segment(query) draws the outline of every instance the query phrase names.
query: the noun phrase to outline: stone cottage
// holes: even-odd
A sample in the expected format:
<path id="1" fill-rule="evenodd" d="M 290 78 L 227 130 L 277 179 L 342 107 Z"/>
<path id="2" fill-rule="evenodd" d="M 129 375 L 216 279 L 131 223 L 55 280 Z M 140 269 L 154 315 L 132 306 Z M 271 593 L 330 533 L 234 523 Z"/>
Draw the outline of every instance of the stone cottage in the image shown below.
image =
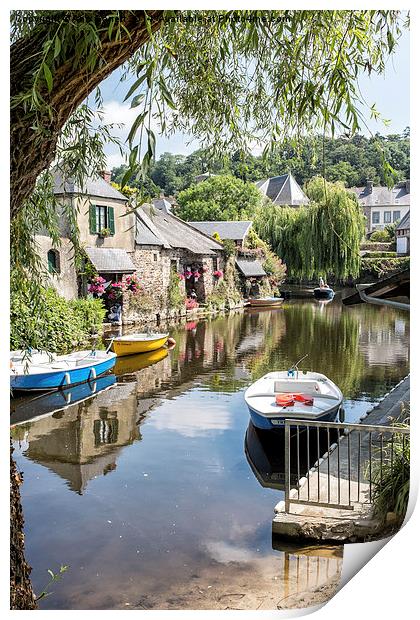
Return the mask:
<path id="1" fill-rule="evenodd" d="M 71 179 L 65 180 L 58 171 L 54 178 L 54 193 L 63 210 L 60 219 L 60 247 L 54 247 L 46 231 L 40 231 L 36 238 L 41 258 L 49 275 L 49 284 L 55 287 L 59 294 L 68 299 L 72 299 L 86 292 L 86 282 L 82 282 L 76 272 L 69 220 L 64 213 L 69 208 L 76 210 L 79 232 L 79 241 L 92 265 L 107 280 L 121 280 L 124 275 L 132 273 L 136 270 L 131 258 L 134 248 L 135 226 L 135 217 L 132 213 L 127 215 L 127 198 L 110 184 L 110 173 L 102 173 L 86 180 L 84 187 L 78 187 Z"/>
<path id="2" fill-rule="evenodd" d="M 155 312 L 159 313 L 168 307 L 168 301 L 171 271 L 178 274 L 181 293 L 194 298 L 200 303 L 204 303 L 216 287 L 224 268 L 224 250 L 221 244 L 172 214 L 156 208 L 152 205 L 146 204 L 136 210 L 135 248 L 132 259 L 142 286 Z"/>

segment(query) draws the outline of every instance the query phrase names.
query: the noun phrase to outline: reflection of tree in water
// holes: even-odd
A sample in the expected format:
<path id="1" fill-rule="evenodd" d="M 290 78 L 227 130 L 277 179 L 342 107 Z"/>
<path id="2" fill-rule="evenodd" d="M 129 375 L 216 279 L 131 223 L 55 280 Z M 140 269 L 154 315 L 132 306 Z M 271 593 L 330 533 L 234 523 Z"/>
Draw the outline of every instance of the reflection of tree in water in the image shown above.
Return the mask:
<path id="1" fill-rule="evenodd" d="M 365 307 L 348 310 L 337 304 L 326 307 L 320 313 L 317 305 L 308 302 L 301 304 L 292 304 L 284 308 L 286 334 L 277 347 L 270 347 L 272 325 L 267 333 L 268 346 L 263 354 L 254 356 L 249 366 L 253 381 L 275 369 L 286 369 L 308 353 L 308 357 L 300 364 L 302 369 L 319 371 L 325 374 L 340 386 L 346 398 L 354 398 L 369 385 L 374 382 L 378 393 L 384 392 L 384 384 L 398 380 L 401 374 L 401 367 L 390 364 L 369 366 L 365 354 L 360 345 L 365 333 L 377 329 L 385 330 L 393 341 L 394 333 L 395 313 L 388 309 L 384 312 L 375 312 L 376 308 Z"/>

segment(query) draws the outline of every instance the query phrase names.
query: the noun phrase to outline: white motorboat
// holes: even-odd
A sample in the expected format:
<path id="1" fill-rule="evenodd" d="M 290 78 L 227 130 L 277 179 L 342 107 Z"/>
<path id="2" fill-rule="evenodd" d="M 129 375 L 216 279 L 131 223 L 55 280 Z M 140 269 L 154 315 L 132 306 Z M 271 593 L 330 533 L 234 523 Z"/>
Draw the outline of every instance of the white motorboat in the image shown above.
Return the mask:
<path id="1" fill-rule="evenodd" d="M 333 420 L 342 406 L 343 396 L 339 388 L 329 379 L 325 375 L 315 372 L 307 372 L 294 369 L 286 371 L 279 371 L 266 374 L 250 386 L 245 393 L 245 398 L 253 424 L 257 427 L 263 429 L 272 429 L 284 425 L 285 419 L 293 419 L 306 421 Z"/>

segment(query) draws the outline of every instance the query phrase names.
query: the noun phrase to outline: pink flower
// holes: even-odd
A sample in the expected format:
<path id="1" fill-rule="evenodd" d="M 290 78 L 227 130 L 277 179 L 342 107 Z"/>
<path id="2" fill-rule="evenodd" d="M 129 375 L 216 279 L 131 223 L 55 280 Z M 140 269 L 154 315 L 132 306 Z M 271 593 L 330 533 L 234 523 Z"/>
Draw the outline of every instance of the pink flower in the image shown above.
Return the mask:
<path id="1" fill-rule="evenodd" d="M 215 270 L 213 273 L 214 277 L 219 278 L 223 277 L 223 272 L 220 270 Z"/>

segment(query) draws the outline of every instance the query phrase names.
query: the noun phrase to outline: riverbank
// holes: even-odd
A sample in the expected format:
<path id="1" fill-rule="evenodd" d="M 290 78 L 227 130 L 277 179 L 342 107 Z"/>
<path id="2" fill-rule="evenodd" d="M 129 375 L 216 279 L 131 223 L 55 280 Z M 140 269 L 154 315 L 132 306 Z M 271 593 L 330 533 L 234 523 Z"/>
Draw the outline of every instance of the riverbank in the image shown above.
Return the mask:
<path id="1" fill-rule="evenodd" d="M 327 459 L 323 458 L 317 470 L 313 468 L 300 484 L 300 492 L 305 486 L 313 504 L 309 505 L 292 504 L 292 512 L 286 513 L 284 500 L 276 504 L 273 522 L 273 534 L 289 539 L 308 540 L 318 540 L 343 543 L 360 542 L 382 538 L 393 533 L 397 525 L 394 515 L 389 514 L 385 520 L 375 516 L 372 504 L 353 502 L 351 510 L 316 505 L 316 500 L 314 496 L 315 489 L 309 491 L 308 478 L 317 471 L 319 484 L 318 496 L 334 495 L 338 487 L 344 497 L 348 487 L 349 491 L 359 485 L 361 497 L 369 492 L 369 485 L 364 479 L 360 483 L 355 476 L 355 468 L 351 467 L 352 475 L 350 480 L 342 475 L 342 463 L 349 463 L 349 468 L 359 457 L 360 450 L 362 462 L 357 471 L 365 472 L 371 449 L 366 436 L 360 445 L 355 442 L 344 441 L 348 434 L 343 434 L 339 440 L 340 450 L 334 443 Z M 362 416 L 361 423 L 378 426 L 389 426 L 400 419 L 402 404 L 410 401 L 410 376 L 401 381 L 371 410 Z M 298 496 L 298 491 L 294 489 L 289 493 L 292 499 Z M 341 478 L 329 473 L 340 470 Z"/>

